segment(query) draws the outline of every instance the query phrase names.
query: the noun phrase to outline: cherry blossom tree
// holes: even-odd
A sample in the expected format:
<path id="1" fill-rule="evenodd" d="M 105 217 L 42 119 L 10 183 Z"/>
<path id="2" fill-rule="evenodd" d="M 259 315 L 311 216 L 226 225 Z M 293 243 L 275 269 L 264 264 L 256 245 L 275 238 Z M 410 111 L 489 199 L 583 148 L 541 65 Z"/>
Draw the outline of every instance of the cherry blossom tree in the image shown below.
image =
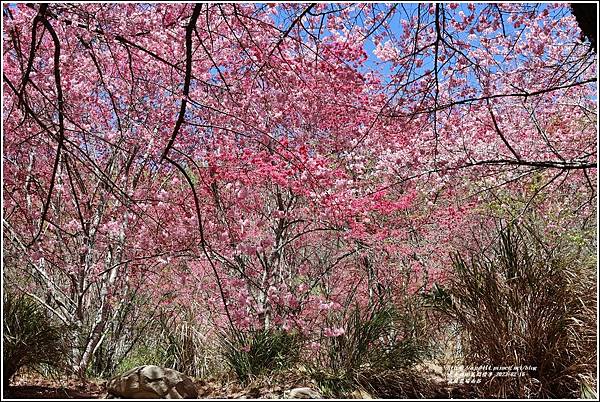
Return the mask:
<path id="1" fill-rule="evenodd" d="M 493 204 L 514 221 L 532 207 L 549 217 L 564 209 L 587 220 L 595 214 L 596 180 L 596 53 L 582 40 L 576 20 L 568 6 L 547 4 L 244 4 L 17 4 L 3 5 L 4 184 L 3 231 L 6 273 L 5 284 L 29 293 L 74 330 L 74 368 L 81 376 L 115 320 L 140 291 L 156 306 L 200 304 L 198 321 L 239 331 L 272 327 L 332 338 L 342 334 L 330 318 L 353 302 L 366 309 L 379 299 L 401 304 L 400 293 L 421 291 L 446 277 L 450 254 Z M 501 206 L 519 198 L 519 211 Z"/>

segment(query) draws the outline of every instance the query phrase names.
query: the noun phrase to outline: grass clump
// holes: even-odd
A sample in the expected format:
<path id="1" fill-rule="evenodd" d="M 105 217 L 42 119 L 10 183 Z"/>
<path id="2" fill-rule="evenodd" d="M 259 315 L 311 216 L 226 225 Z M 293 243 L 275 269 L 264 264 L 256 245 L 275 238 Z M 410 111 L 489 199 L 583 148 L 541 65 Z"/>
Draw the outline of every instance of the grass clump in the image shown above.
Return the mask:
<path id="1" fill-rule="evenodd" d="M 344 331 L 343 335 L 327 338 L 324 342 L 322 356 L 313 366 L 311 374 L 323 394 L 329 397 L 343 397 L 359 389 L 376 398 L 423 397 L 427 395 L 427 381 L 412 370 L 413 366 L 420 361 L 426 350 L 425 343 L 420 340 L 419 332 L 415 330 L 418 326 L 416 317 L 400 314 L 396 308 L 388 304 L 378 303 L 363 311 L 357 306 L 351 309 L 344 322 Z"/>
<path id="2" fill-rule="evenodd" d="M 64 336 L 66 329 L 64 325 L 57 323 L 37 301 L 26 295 L 18 295 L 5 291 L 3 304 L 3 385 L 7 387 L 12 376 L 21 368 L 25 367 L 47 373 L 53 369 L 62 369 L 66 367 L 67 346 Z"/>
<path id="3" fill-rule="evenodd" d="M 228 366 L 234 371 L 241 382 L 245 383 L 259 375 L 284 369 L 297 359 L 299 352 L 300 339 L 298 335 L 275 329 L 262 329 L 244 332 L 231 330 L 222 334 L 220 340 L 223 356 Z"/>
<path id="4" fill-rule="evenodd" d="M 542 234 L 531 225 L 517 226 L 513 224 L 501 228 L 497 240 L 490 248 L 467 254 L 455 254 L 453 261 L 454 271 L 452 281 L 442 290 L 450 295 L 438 306 L 461 326 L 464 357 L 466 365 L 517 366 L 534 366 L 535 370 L 526 371 L 523 376 L 486 378 L 478 387 L 478 391 L 483 397 L 544 398 L 581 397 L 582 381 L 596 371 L 596 343 L 595 324 L 596 300 L 594 292 L 595 276 L 593 259 L 586 258 L 581 249 L 555 239 L 551 242 L 544 241 Z"/>

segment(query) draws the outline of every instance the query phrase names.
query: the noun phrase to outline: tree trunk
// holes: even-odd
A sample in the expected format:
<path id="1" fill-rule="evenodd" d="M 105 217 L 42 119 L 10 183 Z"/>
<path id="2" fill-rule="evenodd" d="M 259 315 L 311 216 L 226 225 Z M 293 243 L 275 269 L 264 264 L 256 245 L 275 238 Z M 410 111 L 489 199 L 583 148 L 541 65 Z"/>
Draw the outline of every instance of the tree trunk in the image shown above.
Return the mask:
<path id="1" fill-rule="evenodd" d="M 106 318 L 104 313 L 102 313 L 100 318 L 97 322 L 88 341 L 80 360 L 76 368 L 76 374 L 82 379 L 86 377 L 85 373 L 87 368 L 89 364 L 94 350 L 99 343 L 104 327 L 106 323 Z M 104 305 L 102 309 L 105 309 Z"/>
<path id="2" fill-rule="evenodd" d="M 596 41 L 597 19 L 597 3 L 571 3 L 572 12 L 576 19 L 583 36 L 587 37 L 590 41 L 593 49 L 597 53 Z"/>

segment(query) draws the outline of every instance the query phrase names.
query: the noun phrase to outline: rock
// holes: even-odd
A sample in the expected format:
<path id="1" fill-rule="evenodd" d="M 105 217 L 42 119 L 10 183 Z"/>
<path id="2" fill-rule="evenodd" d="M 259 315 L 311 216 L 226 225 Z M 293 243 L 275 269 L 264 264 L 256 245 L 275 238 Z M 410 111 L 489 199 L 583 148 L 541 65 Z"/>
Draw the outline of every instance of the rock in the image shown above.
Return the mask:
<path id="1" fill-rule="evenodd" d="M 357 389 L 351 393 L 351 398 L 354 399 L 374 399 L 373 396 L 366 391 L 361 389 Z"/>
<path id="2" fill-rule="evenodd" d="M 124 398 L 153 399 L 195 399 L 199 396 L 196 389 L 190 378 L 183 374 L 175 370 L 152 365 L 146 365 L 135 368 L 113 378 L 107 384 L 107 389 L 108 393 L 114 396 Z"/>
<path id="3" fill-rule="evenodd" d="M 322 396 L 316 391 L 306 387 L 307 388 L 295 388 L 284 392 L 284 397 L 287 399 L 322 399 Z"/>

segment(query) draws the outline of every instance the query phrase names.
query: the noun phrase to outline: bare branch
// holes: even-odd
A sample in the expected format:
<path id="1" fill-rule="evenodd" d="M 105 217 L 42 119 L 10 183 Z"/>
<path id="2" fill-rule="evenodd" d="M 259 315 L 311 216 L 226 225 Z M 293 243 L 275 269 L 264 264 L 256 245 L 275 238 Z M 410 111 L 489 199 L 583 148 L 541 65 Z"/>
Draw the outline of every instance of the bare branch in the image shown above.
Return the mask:
<path id="1" fill-rule="evenodd" d="M 192 65 L 192 36 L 196 23 L 201 11 L 202 5 L 201 3 L 195 5 L 191 18 L 186 28 L 186 68 L 184 80 L 183 96 L 179 113 L 174 130 L 161 158 L 161 163 L 168 155 L 168 153 L 174 142 L 184 120 L 187 103 L 187 98 L 189 94 L 189 90 L 191 81 Z"/>

